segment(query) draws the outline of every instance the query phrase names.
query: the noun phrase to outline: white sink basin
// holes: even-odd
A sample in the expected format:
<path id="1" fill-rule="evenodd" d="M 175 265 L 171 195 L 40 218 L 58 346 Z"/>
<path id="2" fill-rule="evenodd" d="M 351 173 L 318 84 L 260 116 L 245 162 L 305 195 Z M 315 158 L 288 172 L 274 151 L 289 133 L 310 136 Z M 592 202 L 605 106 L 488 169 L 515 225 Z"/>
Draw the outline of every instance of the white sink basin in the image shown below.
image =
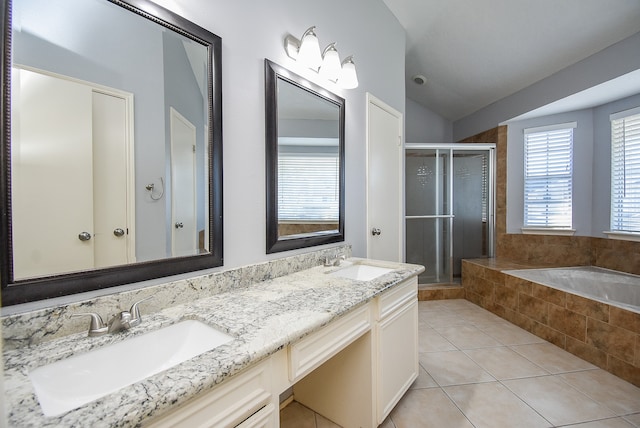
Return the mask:
<path id="1" fill-rule="evenodd" d="M 29 377 L 33 385 L 45 416 L 56 416 L 116 391 L 126 386 L 151 376 L 230 341 L 234 338 L 201 322 L 193 320 L 186 320 L 170 326 L 145 334 L 40 367 L 29 373 Z"/>
<path id="2" fill-rule="evenodd" d="M 394 270 L 392 269 L 368 265 L 366 264 L 353 264 L 353 265 L 343 268 L 331 273 L 330 275 L 351 279 L 363 281 L 369 281 Z"/>

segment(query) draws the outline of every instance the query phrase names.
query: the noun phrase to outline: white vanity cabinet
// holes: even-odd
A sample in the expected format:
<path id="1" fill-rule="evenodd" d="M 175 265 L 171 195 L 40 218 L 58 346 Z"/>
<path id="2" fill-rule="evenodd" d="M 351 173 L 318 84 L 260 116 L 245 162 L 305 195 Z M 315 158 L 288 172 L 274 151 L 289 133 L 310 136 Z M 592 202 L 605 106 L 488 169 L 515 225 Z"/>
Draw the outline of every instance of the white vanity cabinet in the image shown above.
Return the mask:
<path id="1" fill-rule="evenodd" d="M 224 382 L 209 392 L 195 398 L 175 410 L 152 421 L 146 426 L 156 428 L 183 427 L 187 428 L 222 427 L 241 427 L 245 428 L 270 427 L 278 427 L 278 417 L 277 397 L 272 395 L 272 359 L 269 358 Z"/>
<path id="2" fill-rule="evenodd" d="M 377 300 L 377 313 L 374 351 L 377 355 L 376 360 L 376 376 L 377 380 L 376 395 L 377 423 L 381 424 L 418 376 L 419 365 L 418 358 L 418 314 L 417 291 L 417 277 L 412 277 L 381 296 Z"/>
<path id="3" fill-rule="evenodd" d="M 295 400 L 342 426 L 375 428 L 383 421 L 418 376 L 418 327 L 417 278 L 414 276 L 325 326 L 283 349 L 166 415 L 161 416 L 147 425 L 154 428 L 175 427 L 208 427 L 277 428 L 279 424 L 279 395 L 292 386 Z"/>

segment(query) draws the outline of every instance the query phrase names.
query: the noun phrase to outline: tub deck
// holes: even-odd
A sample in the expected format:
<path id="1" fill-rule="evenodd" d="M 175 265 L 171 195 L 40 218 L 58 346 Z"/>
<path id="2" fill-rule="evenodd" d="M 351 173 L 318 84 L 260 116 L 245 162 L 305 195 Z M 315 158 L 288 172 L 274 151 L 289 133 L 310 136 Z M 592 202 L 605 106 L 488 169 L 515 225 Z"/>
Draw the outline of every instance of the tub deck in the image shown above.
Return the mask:
<path id="1" fill-rule="evenodd" d="M 550 267 L 523 263 L 500 259 L 470 259 L 462 261 L 462 284 L 465 290 L 465 298 L 532 333 L 555 344 L 561 348 L 640 387 L 640 314 L 506 274 L 504 270 L 541 268 Z"/>

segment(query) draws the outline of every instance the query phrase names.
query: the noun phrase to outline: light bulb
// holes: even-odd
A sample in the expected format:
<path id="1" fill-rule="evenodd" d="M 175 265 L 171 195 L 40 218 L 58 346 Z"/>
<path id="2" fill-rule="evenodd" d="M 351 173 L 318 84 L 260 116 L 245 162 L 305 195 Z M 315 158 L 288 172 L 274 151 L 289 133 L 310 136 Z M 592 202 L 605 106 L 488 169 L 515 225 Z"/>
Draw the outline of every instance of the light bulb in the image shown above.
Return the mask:
<path id="1" fill-rule="evenodd" d="M 321 66 L 322 60 L 318 39 L 314 31 L 315 27 L 311 27 L 306 30 L 302 37 L 297 59 L 300 62 L 310 68 L 317 71 L 320 66 Z"/>
<path id="2" fill-rule="evenodd" d="M 348 56 L 342 63 L 342 70 L 341 75 L 338 82 L 342 88 L 347 89 L 355 89 L 358 85 L 358 80 L 356 71 L 355 64 L 352 56 Z"/>

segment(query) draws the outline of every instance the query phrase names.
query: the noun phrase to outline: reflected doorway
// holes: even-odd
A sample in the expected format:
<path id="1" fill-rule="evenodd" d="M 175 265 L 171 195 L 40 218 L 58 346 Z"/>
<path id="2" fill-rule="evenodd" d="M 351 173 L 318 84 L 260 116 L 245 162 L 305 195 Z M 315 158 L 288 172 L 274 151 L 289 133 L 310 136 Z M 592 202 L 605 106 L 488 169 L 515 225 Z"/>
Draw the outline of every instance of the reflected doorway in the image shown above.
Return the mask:
<path id="1" fill-rule="evenodd" d="M 461 260 L 467 258 L 493 257 L 494 247 L 494 185 L 495 145 L 486 144 L 451 144 L 441 145 L 419 144 L 407 144 L 405 154 L 405 184 L 406 262 L 424 265 L 426 270 L 418 277 L 420 285 L 460 283 L 461 274 Z"/>

